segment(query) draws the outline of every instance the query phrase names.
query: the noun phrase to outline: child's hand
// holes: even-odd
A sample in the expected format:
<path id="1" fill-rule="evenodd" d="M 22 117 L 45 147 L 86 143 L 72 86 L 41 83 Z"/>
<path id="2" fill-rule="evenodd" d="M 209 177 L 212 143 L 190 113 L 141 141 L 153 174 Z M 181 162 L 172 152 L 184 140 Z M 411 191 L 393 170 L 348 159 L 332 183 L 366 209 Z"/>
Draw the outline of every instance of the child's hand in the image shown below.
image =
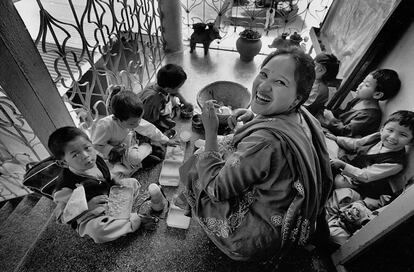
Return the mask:
<path id="1" fill-rule="evenodd" d="M 141 225 L 143 229 L 148 230 L 155 230 L 158 222 L 159 221 L 158 218 L 153 217 L 151 216 L 140 214 L 138 214 L 141 220 Z"/>
<path id="2" fill-rule="evenodd" d="M 330 162 L 332 167 L 339 169 L 343 169 L 346 165 L 347 164 L 343 161 L 339 159 L 331 159 Z"/>
<path id="3" fill-rule="evenodd" d="M 113 164 L 117 162 L 121 162 L 124 155 L 126 151 L 126 149 L 125 145 L 121 144 L 123 145 L 116 146 L 112 148 L 108 155 L 108 161 Z"/>
<path id="4" fill-rule="evenodd" d="M 326 138 L 330 139 L 336 142 L 337 140 L 337 136 L 334 135 L 330 133 L 325 133 Z"/>
<path id="5" fill-rule="evenodd" d="M 88 208 L 89 210 L 93 210 L 100 206 L 105 205 L 108 203 L 108 198 L 110 198 L 106 195 L 98 195 L 89 200 L 87 204 L 88 204 Z"/>

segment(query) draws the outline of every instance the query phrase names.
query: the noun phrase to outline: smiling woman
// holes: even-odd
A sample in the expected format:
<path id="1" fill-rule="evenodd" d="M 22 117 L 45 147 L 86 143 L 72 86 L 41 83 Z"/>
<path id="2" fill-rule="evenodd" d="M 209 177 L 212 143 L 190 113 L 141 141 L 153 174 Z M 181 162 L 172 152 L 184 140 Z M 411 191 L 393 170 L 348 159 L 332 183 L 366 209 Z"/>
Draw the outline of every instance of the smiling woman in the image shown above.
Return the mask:
<path id="1" fill-rule="evenodd" d="M 273 259 L 277 262 L 294 247 L 306 245 L 313 239 L 320 226 L 325 226 L 323 207 L 332 183 L 329 161 L 323 136 L 319 124 L 307 111 L 303 111 L 300 106 L 308 97 L 315 76 L 313 60 L 300 49 L 290 48 L 272 53 L 265 59 L 253 84 L 252 110 L 257 114 L 255 118 L 237 129 L 232 139 L 226 141 L 226 148 L 219 147 L 217 139 L 218 120 L 213 104 L 208 102 L 203 109 L 202 118 L 205 131 L 205 148 L 203 153 L 191 157 L 180 169 L 180 178 L 185 188 L 183 193 L 192 209 L 192 213 L 210 238 L 218 248 L 234 260 Z"/>

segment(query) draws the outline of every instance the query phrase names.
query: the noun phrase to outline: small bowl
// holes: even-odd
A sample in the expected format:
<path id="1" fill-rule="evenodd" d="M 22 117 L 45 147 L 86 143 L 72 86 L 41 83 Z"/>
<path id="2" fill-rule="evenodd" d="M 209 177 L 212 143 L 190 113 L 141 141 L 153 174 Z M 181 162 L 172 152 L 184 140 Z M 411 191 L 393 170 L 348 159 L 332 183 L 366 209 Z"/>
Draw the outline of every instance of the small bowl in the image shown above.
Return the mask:
<path id="1" fill-rule="evenodd" d="M 192 118 L 193 114 L 194 107 L 191 105 L 185 105 L 180 108 L 180 117 L 183 119 L 188 119 Z"/>
<path id="2" fill-rule="evenodd" d="M 250 104 L 251 95 L 248 89 L 242 85 L 238 83 L 230 81 L 217 81 L 207 85 L 198 92 L 197 97 L 197 103 L 202 110 L 204 103 L 208 100 L 215 100 L 218 104 L 223 105 L 229 107 L 233 110 L 240 108 L 248 108 Z M 226 125 L 229 114 L 223 114 L 217 113 L 220 125 Z"/>
<path id="3" fill-rule="evenodd" d="M 192 117 L 192 127 L 193 127 L 197 129 L 203 128 L 203 122 L 202 124 L 201 114 L 197 114 Z"/>
<path id="4" fill-rule="evenodd" d="M 177 133 L 176 130 L 172 129 L 169 130 L 164 133 L 169 139 L 171 139 L 175 137 Z"/>

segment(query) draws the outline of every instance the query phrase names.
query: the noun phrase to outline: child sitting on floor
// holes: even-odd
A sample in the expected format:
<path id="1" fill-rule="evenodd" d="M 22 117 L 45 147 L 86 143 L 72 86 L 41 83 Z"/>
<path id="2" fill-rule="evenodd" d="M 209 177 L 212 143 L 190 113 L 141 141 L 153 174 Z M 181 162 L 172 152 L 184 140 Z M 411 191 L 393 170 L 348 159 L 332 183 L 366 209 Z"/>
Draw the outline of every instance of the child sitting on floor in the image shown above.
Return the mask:
<path id="1" fill-rule="evenodd" d="M 375 217 L 381 210 L 371 210 L 362 199 L 362 198 L 355 190 L 348 188 L 335 189 L 332 195 L 328 200 L 326 204 L 326 218 L 328 223 L 330 234 L 330 240 L 338 246 L 344 244 L 349 237 Z"/>
<path id="2" fill-rule="evenodd" d="M 356 98 L 350 101 L 344 109 L 332 110 L 324 110 L 322 119 L 320 118 L 321 125 L 327 129 L 333 134 L 337 136 L 344 136 L 358 138 L 374 133 L 379 129 L 382 115 L 379 105 L 379 101 L 383 101 L 394 97 L 399 91 L 401 84 L 400 80 L 396 71 L 388 69 L 380 69 L 370 73 L 358 87 L 356 91 Z"/>
<path id="3" fill-rule="evenodd" d="M 391 114 L 384 124 L 381 131 L 360 139 L 356 139 L 345 137 L 338 137 L 328 133 L 326 136 L 335 142 L 348 153 L 343 155 L 340 159 L 332 159 L 331 164 L 334 169 L 334 173 L 340 171 L 335 177 L 334 182 L 336 188 L 352 188 L 364 197 L 371 198 L 374 203 L 383 195 L 393 195 L 392 189 L 389 183 L 389 178 L 400 172 L 404 167 L 406 163 L 406 152 L 405 147 L 413 142 L 414 130 L 414 112 L 403 110 Z"/>
<path id="4" fill-rule="evenodd" d="M 144 111 L 143 106 L 137 95 L 130 91 L 123 90 L 118 93 L 113 95 L 110 102 L 112 115 L 106 116 L 98 121 L 92 133 L 92 142 L 94 146 L 111 164 L 115 164 L 114 172 L 119 172 L 121 176 L 128 176 L 132 174 L 141 167 L 146 168 L 154 166 L 163 160 L 165 155 L 165 149 L 163 144 L 176 145 L 175 141 L 172 141 L 152 124 L 142 118 Z"/>
<path id="5" fill-rule="evenodd" d="M 173 64 L 168 64 L 160 68 L 160 69 L 157 73 L 157 82 L 146 87 L 139 95 L 144 105 L 144 114 L 143 118 L 154 125 L 163 132 L 168 130 L 175 126 L 175 122 L 172 120 L 173 114 L 173 107 L 179 106 L 179 103 L 186 105 L 192 105 L 183 98 L 179 92 L 179 88 L 183 85 L 187 78 L 186 74 L 181 66 Z M 174 98 L 176 96 L 181 102 L 177 102 Z"/>
<path id="6" fill-rule="evenodd" d="M 329 94 L 328 83 L 335 79 L 338 73 L 340 61 L 333 54 L 321 53 L 316 56 L 314 60 L 315 64 L 315 81 L 308 99 L 303 105 L 306 109 L 307 108 L 312 115 L 317 116 L 318 114 L 322 114 L 325 104 L 328 100 Z"/>
<path id="7" fill-rule="evenodd" d="M 58 129 L 50 135 L 48 142 L 48 147 L 55 158 L 64 169 L 58 179 L 57 183 L 53 196 L 54 200 L 57 204 L 56 214 L 59 222 L 67 223 L 64 217 L 65 208 L 70 200 L 73 192 L 80 184 L 84 187 L 86 202 L 87 200 L 87 210 L 68 222 L 78 233 L 81 237 L 88 236 L 92 238 L 96 243 L 102 243 L 114 240 L 126 234 L 134 232 L 139 228 L 151 230 L 155 228 L 157 219 L 152 217 L 135 213 L 130 213 L 130 218 L 120 219 L 106 215 L 106 207 L 108 203 L 108 197 L 111 187 L 123 181 L 116 182 L 112 179 L 108 167 L 102 158 L 98 156 L 96 151 L 87 135 L 79 129 L 74 127 L 63 127 Z M 138 184 L 136 179 L 129 179 L 129 185 L 137 194 Z"/>

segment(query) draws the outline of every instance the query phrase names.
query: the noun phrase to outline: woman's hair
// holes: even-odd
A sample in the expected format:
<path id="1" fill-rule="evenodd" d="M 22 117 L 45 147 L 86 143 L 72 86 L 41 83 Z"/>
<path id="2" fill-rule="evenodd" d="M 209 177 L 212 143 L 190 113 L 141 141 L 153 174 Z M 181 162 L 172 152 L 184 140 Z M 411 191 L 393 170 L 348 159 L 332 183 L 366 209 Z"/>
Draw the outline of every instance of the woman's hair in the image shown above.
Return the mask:
<path id="1" fill-rule="evenodd" d="M 66 148 L 68 143 L 72 141 L 76 138 L 78 137 L 82 137 L 88 141 L 90 142 L 90 140 L 88 136 L 80 129 L 75 127 L 69 126 L 65 126 L 67 127 L 62 127 L 56 130 L 49 136 L 48 143 L 48 147 L 50 151 L 55 158 L 56 159 L 61 159 L 64 157 Z"/>
<path id="2" fill-rule="evenodd" d="M 384 127 L 387 123 L 393 122 L 397 122 L 400 125 L 408 128 L 411 132 L 413 137 L 414 137 L 414 112 L 406 110 L 399 110 L 401 111 L 397 111 L 391 114 L 384 123 Z"/>
<path id="3" fill-rule="evenodd" d="M 279 49 L 269 54 L 262 63 L 261 68 L 262 68 L 272 59 L 277 56 L 282 55 L 289 55 L 294 61 L 296 65 L 295 70 L 294 76 L 297 86 L 297 93 L 301 98 L 301 100 L 296 107 L 296 109 L 298 108 L 307 100 L 313 85 L 315 78 L 315 67 L 313 59 L 300 48 L 298 47 L 290 47 L 286 48 Z"/>
<path id="4" fill-rule="evenodd" d="M 187 76 L 182 67 L 178 65 L 174 64 L 167 64 L 161 68 L 160 69 L 157 74 L 157 85 L 163 88 L 171 88 L 173 89 L 181 85 L 187 78 Z"/>
<path id="5" fill-rule="evenodd" d="M 141 117 L 144 110 L 143 105 L 138 95 L 132 92 L 133 91 L 128 91 L 124 90 L 113 96 L 111 100 L 111 109 L 112 113 L 115 117 L 121 121 L 124 121 L 132 117 Z"/>
<path id="6" fill-rule="evenodd" d="M 391 98 L 395 96 L 399 91 L 401 86 L 401 82 L 399 78 L 398 74 L 395 70 L 387 69 L 379 69 L 370 73 L 372 76 L 376 81 L 377 86 L 375 91 L 383 93 L 383 95 L 379 100 L 383 101 Z"/>
<path id="7" fill-rule="evenodd" d="M 331 81 L 335 79 L 338 73 L 339 69 L 340 62 L 335 55 L 331 54 L 324 53 L 320 53 L 315 57 L 314 61 L 324 66 L 326 70 L 326 71 L 323 75 L 320 80 L 326 83 Z"/>

